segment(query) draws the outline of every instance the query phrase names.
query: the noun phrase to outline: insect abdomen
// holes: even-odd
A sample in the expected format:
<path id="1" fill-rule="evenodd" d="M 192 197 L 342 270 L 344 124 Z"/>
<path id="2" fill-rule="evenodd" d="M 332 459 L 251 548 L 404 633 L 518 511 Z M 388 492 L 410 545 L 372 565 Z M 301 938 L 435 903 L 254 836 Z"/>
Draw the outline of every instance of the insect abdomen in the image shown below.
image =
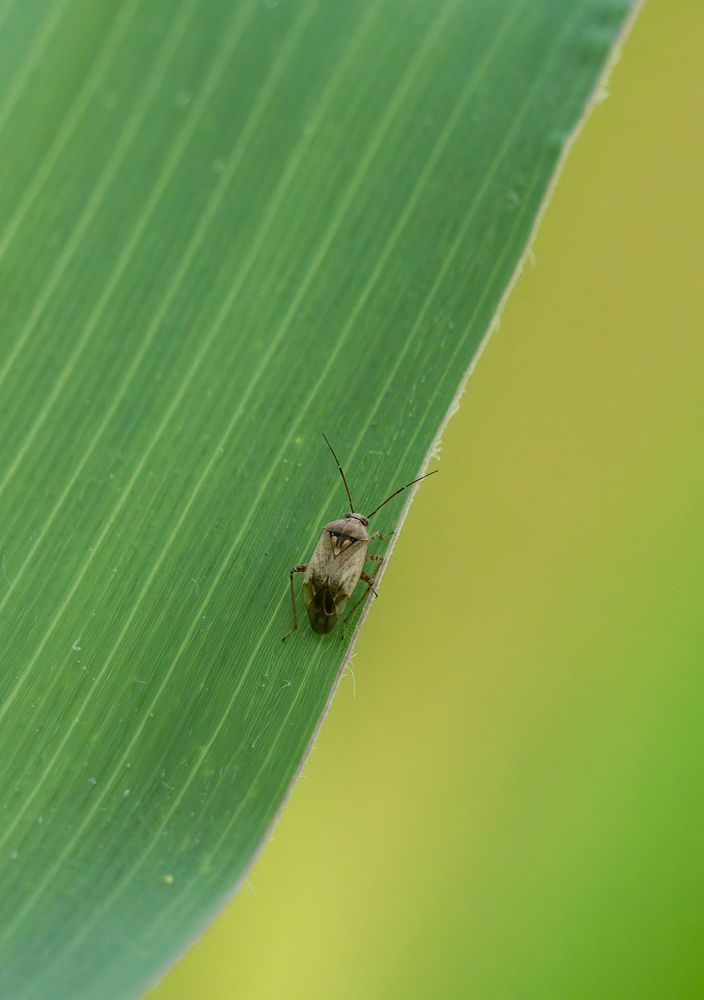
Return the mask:
<path id="1" fill-rule="evenodd" d="M 337 604 L 329 585 L 324 585 L 315 591 L 311 582 L 304 583 L 304 599 L 309 620 L 312 627 L 318 634 L 324 634 L 330 631 L 335 625 L 347 599 L 345 595 L 338 593 L 337 598 Z"/>

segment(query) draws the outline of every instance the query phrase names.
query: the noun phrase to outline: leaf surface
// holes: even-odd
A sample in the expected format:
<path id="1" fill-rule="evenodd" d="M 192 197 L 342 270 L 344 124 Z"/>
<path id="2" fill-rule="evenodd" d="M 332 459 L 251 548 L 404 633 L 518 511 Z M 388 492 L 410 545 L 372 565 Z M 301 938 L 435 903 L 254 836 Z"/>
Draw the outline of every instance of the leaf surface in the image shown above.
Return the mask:
<path id="1" fill-rule="evenodd" d="M 241 879 L 281 806 L 331 695 L 348 647 L 337 632 L 323 638 L 304 628 L 282 645 L 290 621 L 288 570 L 309 556 L 322 524 L 346 511 L 344 492 L 320 431 L 332 438 L 362 511 L 420 472 L 433 440 L 484 338 L 523 253 L 564 146 L 581 117 L 632 5 L 626 0 L 519 1 L 239 0 L 8 1 L 0 9 L 0 279 L 2 290 L 0 338 L 0 624 L 4 668 L 0 677 L 1 986 L 24 996 L 123 996 L 143 988 L 204 925 Z M 403 497 L 381 511 L 373 527 L 392 531 L 404 510 Z"/>

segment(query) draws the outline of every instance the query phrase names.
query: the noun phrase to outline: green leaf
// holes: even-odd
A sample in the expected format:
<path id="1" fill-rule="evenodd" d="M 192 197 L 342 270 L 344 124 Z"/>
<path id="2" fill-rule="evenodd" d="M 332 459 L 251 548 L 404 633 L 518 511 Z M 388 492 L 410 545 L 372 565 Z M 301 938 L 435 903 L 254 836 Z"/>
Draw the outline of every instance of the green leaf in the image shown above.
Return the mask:
<path id="1" fill-rule="evenodd" d="M 283 645 L 290 622 L 288 570 L 309 555 L 324 522 L 345 512 L 347 500 L 320 431 L 332 438 L 362 511 L 419 473 L 521 258 L 561 154 L 585 107 L 632 4 L 627 0 L 511 0 L 499 5 L 489 0 L 288 0 L 130 0 L 108 5 L 89 0 L 8 0 L 0 8 L 0 272 L 2 280 L 0 469 L 1 795 L 0 985 L 4 994 L 28 996 L 123 996 L 145 987 L 205 924 L 241 880 L 280 809 L 325 710 L 349 648 L 340 630 L 321 638 L 305 626 Z M 381 511 L 374 526 L 389 532 L 401 522 L 402 496 Z M 432 586 L 432 567 L 419 567 L 419 585 Z"/>

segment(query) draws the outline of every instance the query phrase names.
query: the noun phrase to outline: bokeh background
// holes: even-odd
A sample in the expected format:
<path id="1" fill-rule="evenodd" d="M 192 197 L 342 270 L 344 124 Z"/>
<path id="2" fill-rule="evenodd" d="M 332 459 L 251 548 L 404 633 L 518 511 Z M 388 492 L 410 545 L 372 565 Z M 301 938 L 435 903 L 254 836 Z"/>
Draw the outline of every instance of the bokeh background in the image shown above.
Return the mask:
<path id="1" fill-rule="evenodd" d="M 441 474 L 419 491 L 354 657 L 312 755 L 279 824 L 244 888 L 201 940 L 152 994 L 152 1000 L 320 998 L 684 998 L 704 996 L 704 309 L 703 295 L 704 13 L 700 0 L 649 0 L 610 81 L 610 97 L 596 108 L 566 165 L 529 261 L 442 442 Z"/>

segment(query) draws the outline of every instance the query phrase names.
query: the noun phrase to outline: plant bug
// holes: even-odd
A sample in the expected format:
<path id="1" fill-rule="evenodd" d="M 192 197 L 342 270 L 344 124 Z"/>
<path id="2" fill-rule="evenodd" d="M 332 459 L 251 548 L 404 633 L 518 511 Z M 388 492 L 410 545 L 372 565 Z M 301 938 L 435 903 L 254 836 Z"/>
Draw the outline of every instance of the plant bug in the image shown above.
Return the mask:
<path id="1" fill-rule="evenodd" d="M 334 458 L 348 498 L 350 510 L 344 517 L 327 523 L 323 528 L 318 542 L 308 563 L 295 566 L 290 570 L 290 586 L 293 622 L 292 628 L 282 639 L 288 638 L 298 627 L 294 586 L 294 574 L 304 573 L 303 588 L 305 605 L 311 627 L 319 634 L 326 634 L 335 626 L 360 579 L 367 585 L 368 589 L 353 606 L 346 616 L 346 622 L 371 590 L 377 596 L 373 578 L 363 571 L 366 560 L 382 563 L 383 557 L 376 554 L 367 555 L 369 541 L 384 537 L 381 532 L 369 533 L 367 529 L 371 518 L 388 502 L 404 490 L 438 471 L 428 473 L 404 485 L 391 494 L 368 515 L 356 513 L 344 471 L 327 437 L 322 434 Z"/>

